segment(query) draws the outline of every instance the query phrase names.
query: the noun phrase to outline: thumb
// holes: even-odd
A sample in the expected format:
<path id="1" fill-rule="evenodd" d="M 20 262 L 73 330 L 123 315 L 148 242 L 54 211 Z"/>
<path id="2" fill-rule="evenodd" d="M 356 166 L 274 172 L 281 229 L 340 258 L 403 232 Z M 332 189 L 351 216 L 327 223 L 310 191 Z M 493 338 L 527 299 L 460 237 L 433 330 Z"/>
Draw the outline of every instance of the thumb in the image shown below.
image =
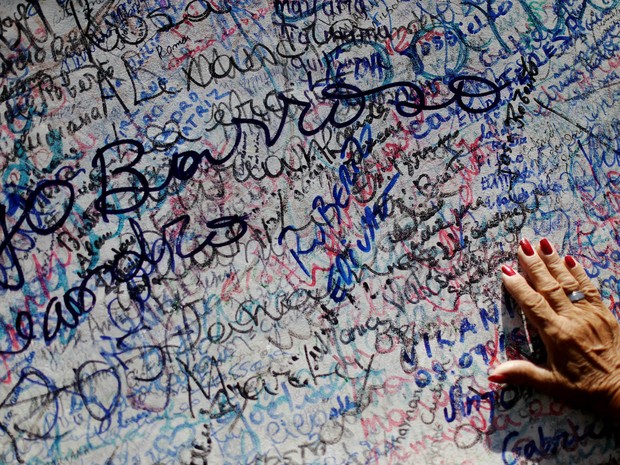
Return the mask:
<path id="1" fill-rule="evenodd" d="M 546 369 L 536 365 L 531 362 L 523 360 L 515 360 L 503 363 L 492 372 L 488 377 L 489 381 L 497 383 L 507 383 L 519 385 L 524 385 L 533 387 L 544 392 L 549 392 L 551 388 L 555 385 L 555 378 L 552 372 Z"/>

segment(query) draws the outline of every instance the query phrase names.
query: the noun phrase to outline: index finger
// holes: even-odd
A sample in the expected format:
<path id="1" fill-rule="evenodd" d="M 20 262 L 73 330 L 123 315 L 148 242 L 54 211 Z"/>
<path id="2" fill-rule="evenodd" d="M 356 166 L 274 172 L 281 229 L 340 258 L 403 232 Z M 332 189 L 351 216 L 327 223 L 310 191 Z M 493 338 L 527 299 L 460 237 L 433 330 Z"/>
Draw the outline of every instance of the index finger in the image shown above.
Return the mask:
<path id="1" fill-rule="evenodd" d="M 506 288 L 511 295 L 524 312 L 527 317 L 541 333 L 545 332 L 556 323 L 558 316 L 544 297 L 530 286 L 524 277 L 514 271 L 511 267 L 504 265 L 502 268 L 502 280 Z"/>

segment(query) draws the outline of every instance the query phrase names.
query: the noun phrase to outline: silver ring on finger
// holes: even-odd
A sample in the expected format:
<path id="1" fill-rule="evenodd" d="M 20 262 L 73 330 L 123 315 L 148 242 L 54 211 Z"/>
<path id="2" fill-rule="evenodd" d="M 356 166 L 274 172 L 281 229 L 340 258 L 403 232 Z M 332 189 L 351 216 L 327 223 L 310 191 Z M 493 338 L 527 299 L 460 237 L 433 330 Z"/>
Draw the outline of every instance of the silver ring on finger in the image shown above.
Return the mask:
<path id="1" fill-rule="evenodd" d="M 571 302 L 575 303 L 585 299 L 585 295 L 582 291 L 578 290 L 568 293 L 567 296 Z"/>

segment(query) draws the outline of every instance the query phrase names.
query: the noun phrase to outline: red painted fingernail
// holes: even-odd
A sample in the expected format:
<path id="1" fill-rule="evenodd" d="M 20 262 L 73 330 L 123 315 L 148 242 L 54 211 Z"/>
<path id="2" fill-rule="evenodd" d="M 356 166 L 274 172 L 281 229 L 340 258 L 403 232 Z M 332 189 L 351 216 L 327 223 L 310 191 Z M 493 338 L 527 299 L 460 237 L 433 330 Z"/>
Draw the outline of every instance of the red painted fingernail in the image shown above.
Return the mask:
<path id="1" fill-rule="evenodd" d="M 566 265 L 570 268 L 574 268 L 577 264 L 573 257 L 569 255 L 566 255 L 564 259 Z"/>
<path id="2" fill-rule="evenodd" d="M 540 245 L 542 250 L 545 255 L 550 255 L 553 253 L 553 249 L 548 239 L 544 238 L 540 241 Z"/>
<path id="3" fill-rule="evenodd" d="M 505 383 L 507 382 L 507 378 L 505 375 L 501 374 L 492 374 L 488 376 L 488 380 L 491 382 L 498 383 Z"/>
<path id="4" fill-rule="evenodd" d="M 529 241 L 525 238 L 524 238 L 520 241 L 520 245 L 524 252 L 527 256 L 533 256 L 535 252 L 534 251 Z"/>
<path id="5" fill-rule="evenodd" d="M 516 274 L 515 270 L 510 267 L 506 265 L 503 265 L 501 268 L 502 272 L 508 276 L 513 276 Z"/>

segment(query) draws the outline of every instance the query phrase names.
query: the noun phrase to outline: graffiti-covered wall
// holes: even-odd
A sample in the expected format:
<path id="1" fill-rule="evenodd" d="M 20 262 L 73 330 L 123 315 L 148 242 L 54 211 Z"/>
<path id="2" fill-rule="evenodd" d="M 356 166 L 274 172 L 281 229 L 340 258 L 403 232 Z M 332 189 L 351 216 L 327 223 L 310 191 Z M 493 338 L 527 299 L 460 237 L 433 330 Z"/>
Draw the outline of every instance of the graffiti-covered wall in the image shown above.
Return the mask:
<path id="1" fill-rule="evenodd" d="M 620 254 L 620 76 L 620 8 L 617 0 L 419 0 L 211 0 L 8 0 L 0 6 L 0 461 L 11 465 L 442 464 L 606 463 L 618 458 L 619 434 L 600 420 L 525 388 L 489 383 L 487 375 L 507 359 L 545 360 L 540 341 L 501 288 L 499 266 L 515 265 L 518 239 L 548 237 L 560 251 L 581 261 L 618 317 Z"/>

